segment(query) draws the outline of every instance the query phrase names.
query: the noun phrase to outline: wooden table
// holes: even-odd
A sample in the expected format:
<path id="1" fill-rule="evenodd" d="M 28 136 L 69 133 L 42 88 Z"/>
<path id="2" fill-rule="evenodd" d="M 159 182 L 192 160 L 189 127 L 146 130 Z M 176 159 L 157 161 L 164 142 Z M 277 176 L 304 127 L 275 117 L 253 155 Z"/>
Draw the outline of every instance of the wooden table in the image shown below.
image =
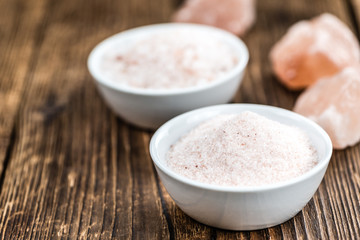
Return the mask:
<path id="1" fill-rule="evenodd" d="M 159 180 L 150 159 L 148 145 L 153 132 L 140 129 L 127 124 L 113 114 L 101 99 L 87 70 L 86 63 L 89 52 L 98 42 L 117 32 L 137 26 L 168 21 L 180 2 L 167 0 L 63 0 L 59 1 L 43 0 L 0 0 L 0 188 L 0 239 L 55 239 L 59 238 L 84 239 L 161 239 L 308 239 L 360 239 L 360 145 L 341 151 L 335 151 L 323 182 L 312 199 L 301 212 L 292 219 L 279 226 L 257 231 L 245 232 L 226 231 L 209 227 L 199 223 L 186 216 L 174 203 Z M 324 12 L 331 12 L 347 23 L 359 38 L 360 10 L 360 0 L 291 0 L 257 0 L 257 22 L 244 39 L 249 48 L 251 57 L 243 83 L 233 102 L 240 102 L 266 104 L 291 109 L 299 93 L 288 91 L 272 75 L 268 57 L 271 46 L 283 35 L 290 25 L 302 19 L 307 19 Z"/>

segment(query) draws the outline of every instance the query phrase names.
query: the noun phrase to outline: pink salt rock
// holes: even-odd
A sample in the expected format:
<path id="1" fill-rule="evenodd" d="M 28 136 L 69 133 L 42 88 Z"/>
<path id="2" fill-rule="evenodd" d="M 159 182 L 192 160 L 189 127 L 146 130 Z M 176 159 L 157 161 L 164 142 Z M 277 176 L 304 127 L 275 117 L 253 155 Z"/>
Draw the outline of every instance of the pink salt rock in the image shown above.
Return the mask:
<path id="1" fill-rule="evenodd" d="M 347 67 L 334 76 L 321 79 L 302 93 L 295 103 L 294 111 L 308 117 L 318 123 L 329 135 L 335 149 L 342 149 L 348 146 L 352 146 L 360 140 L 360 65 Z"/>
<path id="2" fill-rule="evenodd" d="M 221 1 L 217 0 L 187 0 L 179 10 L 173 15 L 173 21 L 178 22 L 182 22 L 195 23 L 209 25 L 224 29 L 237 35 L 243 35 L 253 24 L 255 20 L 255 0 L 225 0 Z"/>
<path id="3" fill-rule="evenodd" d="M 349 28 L 337 18 L 330 14 L 326 13 L 317 17 L 310 21 L 301 21 L 292 26 L 279 42 L 275 44 L 270 53 L 270 58 L 274 72 L 282 83 L 291 90 L 298 90 L 304 88 L 310 85 L 320 78 L 333 75 L 345 67 L 354 63 L 360 61 L 360 49 L 359 44 L 356 38 Z"/>

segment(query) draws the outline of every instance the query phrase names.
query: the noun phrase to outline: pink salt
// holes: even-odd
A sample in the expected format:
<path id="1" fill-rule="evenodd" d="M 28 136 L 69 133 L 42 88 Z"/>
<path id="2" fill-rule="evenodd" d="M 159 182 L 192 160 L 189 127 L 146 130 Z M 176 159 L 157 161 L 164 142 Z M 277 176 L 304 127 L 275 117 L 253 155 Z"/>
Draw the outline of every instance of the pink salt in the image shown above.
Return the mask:
<path id="1" fill-rule="evenodd" d="M 215 35 L 209 32 L 199 31 L 192 29 L 171 30 L 167 29 L 157 33 L 152 34 L 137 40 L 130 46 L 125 49 L 120 46 L 116 49 L 111 49 L 104 54 L 102 65 L 101 64 L 102 71 L 108 78 L 122 85 L 139 88 L 154 89 L 172 89 L 202 86 L 209 84 L 221 79 L 238 64 L 239 60 L 235 54 L 231 46 Z"/>
<path id="2" fill-rule="evenodd" d="M 167 163 L 170 168 L 179 174 L 194 180 L 205 183 L 227 186 L 259 186 L 282 182 L 299 176 L 307 172 L 317 164 L 318 160 L 317 153 L 306 134 L 296 127 L 288 126 L 266 118 L 258 114 L 246 111 L 240 114 L 220 115 L 201 124 L 179 139 L 170 149 L 167 154 Z"/>
<path id="3" fill-rule="evenodd" d="M 173 19 L 176 22 L 186 22 L 203 24 L 210 25 L 223 29 L 238 35 L 243 35 L 253 24 L 255 20 L 255 0 L 221 0 L 223 1 L 215 0 L 187 0 L 181 8 L 174 14 Z"/>
<path id="4" fill-rule="evenodd" d="M 274 72 L 283 84 L 290 89 L 296 90 L 304 88 L 312 84 L 320 78 L 333 75 L 338 72 L 343 68 L 350 65 L 355 62 L 359 62 L 360 58 L 360 48 L 357 39 L 347 26 L 334 16 L 330 14 L 323 14 L 309 21 L 301 21 L 292 26 L 279 42 L 275 44 L 270 53 L 270 59 L 272 63 L 272 67 Z"/>
<path id="5" fill-rule="evenodd" d="M 329 135 L 332 141 L 334 148 L 341 149 L 355 144 L 360 141 L 360 65 L 349 67 L 346 68 L 336 75 L 322 79 L 317 82 L 300 95 L 295 104 L 294 111 L 308 117 L 318 123 Z"/>

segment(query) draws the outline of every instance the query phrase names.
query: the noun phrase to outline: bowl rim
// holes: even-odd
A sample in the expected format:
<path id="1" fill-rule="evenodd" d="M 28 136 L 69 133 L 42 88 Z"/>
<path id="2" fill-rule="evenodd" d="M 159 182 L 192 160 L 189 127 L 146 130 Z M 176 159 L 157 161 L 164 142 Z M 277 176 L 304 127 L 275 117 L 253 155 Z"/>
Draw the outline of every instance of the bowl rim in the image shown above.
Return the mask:
<path id="1" fill-rule="evenodd" d="M 297 184 L 310 178 L 319 173 L 322 169 L 326 169 L 331 159 L 333 150 L 332 143 L 328 134 L 315 122 L 299 114 L 292 111 L 277 107 L 267 105 L 255 104 L 236 103 L 232 104 L 223 104 L 200 108 L 182 114 L 177 116 L 163 124 L 154 134 L 151 139 L 149 147 L 151 158 L 155 166 L 170 177 L 184 184 L 198 188 L 220 192 L 262 192 L 284 188 Z M 172 126 L 174 122 L 181 118 L 185 119 L 196 114 L 218 109 L 221 114 L 221 109 L 225 107 L 236 108 L 241 106 L 248 108 L 260 109 L 265 108 L 282 112 L 305 122 L 316 130 L 322 137 L 326 145 L 326 151 L 324 159 L 320 159 L 319 163 L 304 174 L 286 181 L 262 186 L 224 186 L 205 183 L 190 179 L 179 174 L 173 171 L 164 164 L 159 161 L 156 147 L 156 143 L 161 136 Z"/>
<path id="2" fill-rule="evenodd" d="M 89 54 L 87 61 L 87 66 L 90 73 L 96 82 L 115 90 L 132 94 L 138 94 L 151 96 L 176 95 L 188 93 L 194 93 L 205 90 L 210 88 L 214 88 L 230 80 L 235 76 L 245 70 L 246 67 L 249 60 L 249 52 L 247 46 L 240 38 L 233 34 L 224 30 L 214 27 L 205 25 L 189 23 L 162 23 L 156 24 L 142 26 L 126 30 L 108 37 L 96 45 Z M 236 66 L 229 71 L 219 79 L 204 85 L 184 88 L 164 89 L 146 89 L 133 87 L 119 84 L 112 80 L 105 78 L 97 66 L 98 59 L 103 53 L 104 49 L 110 44 L 117 41 L 120 42 L 142 31 L 147 31 L 150 33 L 153 31 L 160 31 L 175 28 L 186 28 L 199 29 L 203 31 L 209 31 L 220 36 L 219 39 L 226 39 L 226 41 L 231 42 L 232 47 L 235 47 L 241 54 L 239 61 Z"/>

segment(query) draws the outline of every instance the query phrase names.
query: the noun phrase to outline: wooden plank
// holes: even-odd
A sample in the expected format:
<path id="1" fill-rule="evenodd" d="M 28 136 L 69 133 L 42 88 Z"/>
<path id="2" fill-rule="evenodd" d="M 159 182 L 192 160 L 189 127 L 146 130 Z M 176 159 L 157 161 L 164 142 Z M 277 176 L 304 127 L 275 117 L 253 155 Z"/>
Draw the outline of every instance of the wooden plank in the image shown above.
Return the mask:
<path id="1" fill-rule="evenodd" d="M 0 110 L 0 176 L 2 176 L 4 162 L 7 154 L 10 155 L 12 150 L 11 136 L 12 132 L 15 140 L 15 126 L 16 118 L 21 102 L 23 92 L 32 69 L 31 57 L 37 54 L 34 50 L 35 41 L 44 8 L 43 7 L 44 1 L 41 0 L 37 1 L 32 5 L 28 2 L 19 0 L 12 1 L 0 0 L 0 8 L 3 14 L 0 14 L 0 71 L 1 75 L 0 88 L 0 101 L 1 105 Z M 29 11 L 30 8 L 34 8 L 34 11 Z M 27 19 L 32 19 L 32 21 L 27 21 Z"/>
<path id="2" fill-rule="evenodd" d="M 359 39 L 360 37 L 360 1 L 358 0 L 346 0 L 345 2 L 347 3 L 349 15 L 352 21 L 352 25 L 355 27 L 354 31 Z"/>
<path id="3" fill-rule="evenodd" d="M 345 160 L 344 154 L 352 149 L 348 149 L 347 151 L 335 151 L 333 160 L 331 163 L 332 170 L 325 179 L 328 188 L 330 193 L 332 193 L 334 197 L 330 199 L 330 203 L 337 231 L 340 238 L 345 238 L 349 239 L 360 235 L 358 234 L 359 228 L 359 220 L 358 216 L 359 212 L 359 208 L 358 203 L 359 192 L 358 188 L 353 190 L 353 184 L 348 181 L 351 181 L 350 177 L 346 169 L 348 166 Z M 356 151 L 359 151 L 358 147 Z"/>
<path id="4" fill-rule="evenodd" d="M 160 181 L 159 188 L 161 193 L 161 197 L 163 202 L 163 209 L 165 210 L 164 214 L 166 214 L 167 218 L 169 231 L 169 235 L 170 239 L 211 239 L 213 234 L 215 234 L 210 228 L 205 225 L 199 223 L 188 216 L 178 207 L 177 207 L 164 187 Z"/>
<path id="5" fill-rule="evenodd" d="M 168 237 L 168 229 L 165 217 L 162 213 L 161 203 L 156 182 L 155 174 L 152 162 L 147 151 L 143 151 L 148 147 L 149 141 L 149 136 L 138 130 L 132 132 L 130 142 L 134 153 L 131 162 L 134 179 L 133 177 L 134 184 L 133 189 L 133 222 L 132 220 L 133 236 L 137 239 L 163 239 Z"/>
<path id="6" fill-rule="evenodd" d="M 148 133 L 129 129 L 122 121 L 118 121 L 99 96 L 84 64 L 91 49 L 104 38 L 126 28 L 153 22 L 161 22 L 167 13 L 168 0 L 145 4 L 140 1 L 115 1 L 104 4 L 93 1 L 69 1 L 49 2 L 44 10 L 46 14 L 42 19 L 41 32 L 37 34 L 43 38 L 38 44 L 38 56 L 33 57 L 34 68 L 19 116 L 19 135 L 14 147 L 15 149 L 8 167 L 3 188 L 0 224 L 1 236 L 9 238 L 43 238 L 78 237 L 82 239 L 149 237 L 166 238 L 167 232 L 166 222 L 163 216 L 153 167 L 147 149 L 149 137 Z M 33 14 L 35 10 L 31 8 L 27 11 Z M 152 13 L 143 17 L 144 12 Z"/>

